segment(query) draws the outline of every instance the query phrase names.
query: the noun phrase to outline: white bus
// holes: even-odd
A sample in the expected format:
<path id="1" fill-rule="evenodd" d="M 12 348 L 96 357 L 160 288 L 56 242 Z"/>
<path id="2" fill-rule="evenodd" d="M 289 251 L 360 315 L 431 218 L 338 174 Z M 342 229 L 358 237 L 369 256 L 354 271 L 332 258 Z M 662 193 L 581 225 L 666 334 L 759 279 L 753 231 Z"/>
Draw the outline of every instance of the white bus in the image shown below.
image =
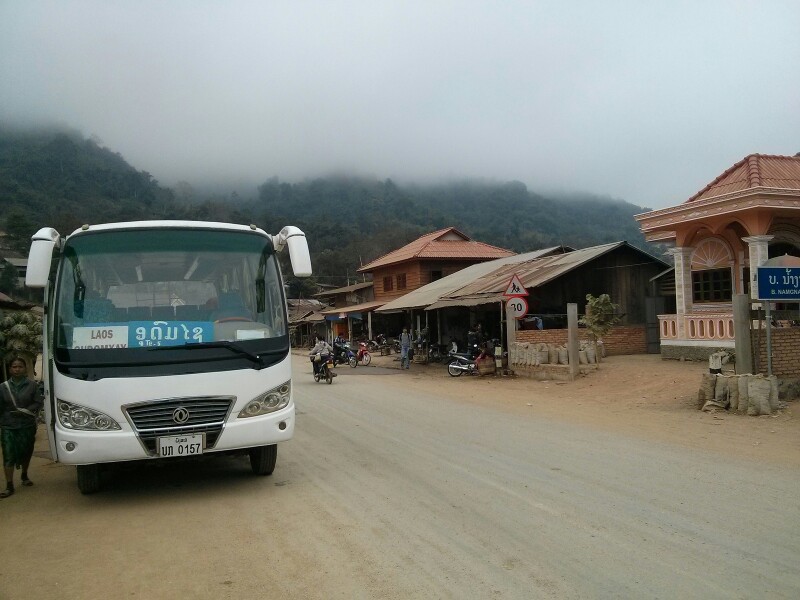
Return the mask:
<path id="1" fill-rule="evenodd" d="M 145 221 L 84 226 L 63 239 L 53 228 L 43 228 L 33 236 L 26 276 L 26 286 L 44 289 L 45 310 L 43 356 L 46 425 L 53 460 L 76 465 L 78 486 L 82 494 L 99 491 L 103 463 L 221 453 L 247 453 L 254 474 L 269 475 L 275 468 L 278 443 L 293 437 L 295 411 L 292 392 L 288 319 L 283 282 L 276 254 L 287 246 L 295 276 L 312 274 L 306 235 L 295 227 L 287 227 L 274 237 L 253 225 L 182 221 Z"/>

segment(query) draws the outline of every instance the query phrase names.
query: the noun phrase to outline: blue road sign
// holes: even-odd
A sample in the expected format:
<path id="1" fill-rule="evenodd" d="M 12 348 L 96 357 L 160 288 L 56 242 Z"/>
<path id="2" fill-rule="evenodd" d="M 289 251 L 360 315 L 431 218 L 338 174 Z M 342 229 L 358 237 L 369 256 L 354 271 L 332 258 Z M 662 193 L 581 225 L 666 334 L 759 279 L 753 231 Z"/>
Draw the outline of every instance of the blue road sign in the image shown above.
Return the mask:
<path id="1" fill-rule="evenodd" d="M 796 301 L 800 300 L 800 268 L 780 267 L 758 267 L 757 272 L 757 299 L 762 300 L 773 300 Z"/>

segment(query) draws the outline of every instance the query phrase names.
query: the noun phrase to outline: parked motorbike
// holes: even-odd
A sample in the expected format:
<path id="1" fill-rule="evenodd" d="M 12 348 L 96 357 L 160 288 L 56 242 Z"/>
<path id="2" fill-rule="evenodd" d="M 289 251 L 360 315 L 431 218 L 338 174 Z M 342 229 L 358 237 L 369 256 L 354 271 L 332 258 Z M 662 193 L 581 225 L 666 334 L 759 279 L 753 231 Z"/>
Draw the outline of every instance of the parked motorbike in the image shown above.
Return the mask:
<path id="1" fill-rule="evenodd" d="M 381 346 L 387 345 L 387 337 L 383 334 L 377 334 L 375 340 L 370 340 L 366 341 L 369 352 L 375 352 L 379 350 Z"/>
<path id="2" fill-rule="evenodd" d="M 329 354 L 324 355 L 318 355 L 313 358 L 320 363 L 317 373 L 314 374 L 314 378 L 315 382 L 325 381 L 329 384 L 332 384 L 333 379 L 336 375 L 333 371 L 334 366 L 333 357 Z"/>
<path id="3" fill-rule="evenodd" d="M 448 355 L 448 365 L 447 367 L 449 375 L 453 377 L 458 377 L 464 373 L 473 374 L 477 374 L 477 367 L 472 353 L 464 353 L 450 352 Z"/>
<path id="4" fill-rule="evenodd" d="M 358 362 L 365 366 L 370 364 L 371 360 L 371 356 L 367 346 L 367 342 L 359 342 L 359 348 L 356 357 Z"/>
<path id="5" fill-rule="evenodd" d="M 431 362 L 441 362 L 446 359 L 449 355 L 447 352 L 447 346 L 442 344 L 431 344 L 428 349 L 428 360 Z"/>

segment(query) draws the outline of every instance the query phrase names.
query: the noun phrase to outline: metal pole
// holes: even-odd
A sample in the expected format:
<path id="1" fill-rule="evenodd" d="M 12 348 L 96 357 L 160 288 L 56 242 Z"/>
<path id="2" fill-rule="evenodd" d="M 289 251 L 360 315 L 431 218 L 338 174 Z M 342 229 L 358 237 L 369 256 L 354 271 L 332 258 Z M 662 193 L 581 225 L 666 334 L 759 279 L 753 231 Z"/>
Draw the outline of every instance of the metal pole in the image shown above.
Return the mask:
<path id="1" fill-rule="evenodd" d="M 772 376 L 772 341 L 771 330 L 772 326 L 771 311 L 771 302 L 766 300 L 765 305 L 766 323 L 767 363 L 767 372 L 768 376 Z"/>
<path id="2" fill-rule="evenodd" d="M 568 350 L 568 363 L 570 376 L 574 380 L 579 372 L 579 353 L 578 330 L 578 312 L 576 303 L 567 303 L 567 310 L 568 332 L 568 340 L 567 344 Z"/>

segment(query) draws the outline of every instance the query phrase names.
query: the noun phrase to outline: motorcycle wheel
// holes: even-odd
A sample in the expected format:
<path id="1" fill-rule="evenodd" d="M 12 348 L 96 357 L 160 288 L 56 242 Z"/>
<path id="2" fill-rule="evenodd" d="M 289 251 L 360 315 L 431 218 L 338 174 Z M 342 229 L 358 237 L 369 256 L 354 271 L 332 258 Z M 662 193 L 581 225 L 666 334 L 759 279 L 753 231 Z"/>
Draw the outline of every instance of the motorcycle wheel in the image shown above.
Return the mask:
<path id="1" fill-rule="evenodd" d="M 333 378 L 332 374 L 329 371 L 327 374 L 326 381 L 328 384 L 332 384 Z"/>
<path id="2" fill-rule="evenodd" d="M 365 353 L 362 357 L 362 364 L 365 366 L 369 365 L 371 361 L 371 356 L 369 353 Z"/>
<path id="3" fill-rule="evenodd" d="M 320 375 L 318 374 L 314 374 L 314 378 L 315 382 L 319 382 L 320 378 Z"/>
<path id="4" fill-rule="evenodd" d="M 460 376 L 463 372 L 463 370 L 459 368 L 460 364 L 458 360 L 452 360 L 448 365 L 448 372 L 450 376 L 455 377 Z"/>
<path id="5" fill-rule="evenodd" d="M 348 360 L 349 366 L 352 368 L 356 368 L 358 364 L 358 360 L 355 356 L 351 356 Z"/>

